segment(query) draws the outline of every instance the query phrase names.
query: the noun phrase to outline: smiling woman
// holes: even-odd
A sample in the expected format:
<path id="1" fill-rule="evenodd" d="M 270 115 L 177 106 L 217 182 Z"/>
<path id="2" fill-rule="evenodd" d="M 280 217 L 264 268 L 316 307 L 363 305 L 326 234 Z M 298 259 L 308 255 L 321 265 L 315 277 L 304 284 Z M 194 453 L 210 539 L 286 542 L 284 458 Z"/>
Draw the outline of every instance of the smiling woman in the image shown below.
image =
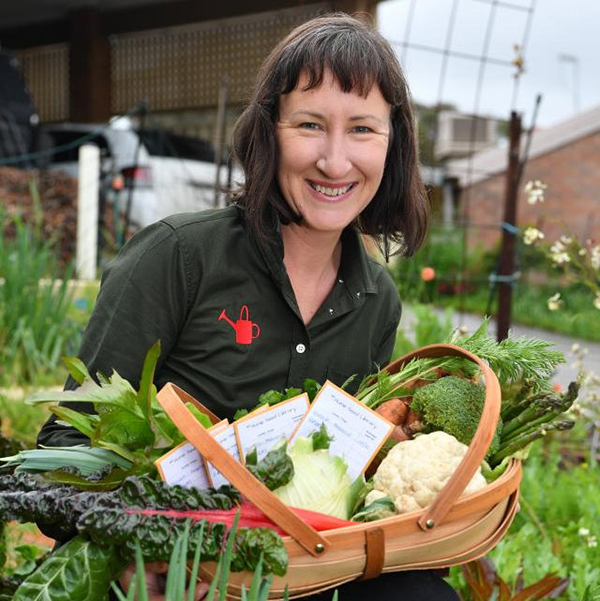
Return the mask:
<path id="1" fill-rule="evenodd" d="M 171 382 L 198 399 L 220 418 L 232 418 L 238 409 L 254 407 L 261 392 L 302 386 L 305 379 L 329 380 L 353 393 L 363 377 L 390 361 L 401 311 L 396 287 L 385 268 L 366 254 L 360 233 L 375 238 L 387 257 L 394 242 L 407 256 L 415 252 L 425 238 L 429 207 L 418 170 L 412 102 L 394 51 L 373 27 L 342 13 L 315 18 L 292 31 L 271 53 L 260 70 L 254 94 L 235 128 L 233 148 L 245 175 L 244 187 L 236 192 L 234 205 L 224 209 L 168 217 L 134 235 L 105 272 L 96 308 L 84 335 L 80 356 L 90 373 L 116 371 L 137 388 L 145 353 L 160 338 L 162 349 L 153 380 L 158 389 Z M 375 580 L 343 586 L 339 593 L 344 601 L 365 597 L 450 600 L 458 598 L 440 578 L 428 572 L 379 576 Z M 81 442 L 79 434 L 51 420 L 40 433 L 40 444 L 59 446 Z M 91 406 L 77 405 L 78 410 L 91 411 Z M 163 600 L 158 591 L 151 600 Z"/>

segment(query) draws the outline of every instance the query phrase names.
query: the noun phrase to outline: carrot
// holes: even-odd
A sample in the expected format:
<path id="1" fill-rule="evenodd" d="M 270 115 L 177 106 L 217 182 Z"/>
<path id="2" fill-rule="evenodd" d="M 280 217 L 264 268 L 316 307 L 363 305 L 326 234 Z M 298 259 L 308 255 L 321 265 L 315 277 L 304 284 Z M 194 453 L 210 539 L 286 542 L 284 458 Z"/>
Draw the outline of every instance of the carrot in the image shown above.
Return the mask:
<path id="1" fill-rule="evenodd" d="M 394 398 L 383 403 L 376 408 L 375 411 L 394 424 L 397 425 L 403 424 L 409 412 L 409 405 L 404 399 Z"/>
<path id="2" fill-rule="evenodd" d="M 410 439 L 411 437 L 406 431 L 402 425 L 397 425 L 392 431 L 389 437 L 392 440 L 399 442 L 405 441 Z"/>
<path id="3" fill-rule="evenodd" d="M 420 432 L 423 428 L 422 414 L 409 410 L 407 417 L 404 423 L 404 427 L 408 434 L 411 436 L 417 432 Z"/>

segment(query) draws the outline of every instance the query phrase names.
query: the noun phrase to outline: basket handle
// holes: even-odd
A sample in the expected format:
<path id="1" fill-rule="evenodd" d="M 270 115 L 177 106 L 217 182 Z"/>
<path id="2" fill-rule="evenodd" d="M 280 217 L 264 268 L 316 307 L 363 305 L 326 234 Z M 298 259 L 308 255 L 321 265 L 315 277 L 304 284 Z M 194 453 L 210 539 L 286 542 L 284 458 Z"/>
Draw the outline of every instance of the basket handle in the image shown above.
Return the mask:
<path id="1" fill-rule="evenodd" d="M 190 443 L 211 463 L 245 496 L 274 522 L 297 541 L 309 553 L 314 556 L 319 556 L 330 546 L 330 542 L 295 514 L 261 482 L 256 478 L 239 462 L 224 449 L 205 428 L 200 425 L 182 401 L 180 388 L 168 382 L 157 394 L 158 401 L 168 415 Z"/>
<path id="2" fill-rule="evenodd" d="M 501 394 L 499 382 L 494 372 L 484 361 L 472 353 L 455 345 L 447 344 L 434 344 L 417 349 L 389 364 L 385 369 L 390 373 L 396 373 L 403 365 L 416 358 L 435 358 L 447 356 L 453 356 L 468 359 L 479 366 L 485 380 L 486 391 L 484 405 L 480 421 L 472 440 L 465 455 L 449 480 L 431 505 L 426 508 L 423 515 L 418 521 L 420 527 L 424 530 L 428 530 L 440 524 L 461 495 L 483 461 L 493 438 L 500 414 L 501 402 Z"/>

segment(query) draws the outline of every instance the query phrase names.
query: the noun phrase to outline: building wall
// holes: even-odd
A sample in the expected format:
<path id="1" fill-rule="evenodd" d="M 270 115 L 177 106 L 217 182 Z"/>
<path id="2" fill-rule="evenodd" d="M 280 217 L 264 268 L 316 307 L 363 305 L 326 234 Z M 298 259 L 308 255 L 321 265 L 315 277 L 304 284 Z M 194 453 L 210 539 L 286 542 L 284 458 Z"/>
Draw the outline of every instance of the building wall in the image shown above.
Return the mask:
<path id="1" fill-rule="evenodd" d="M 527 164 L 521 181 L 517 212 L 518 226 L 535 225 L 544 232 L 548 241 L 553 241 L 561 235 L 570 233 L 585 239 L 600 240 L 600 131 L 575 142 L 530 160 Z M 476 225 L 469 233 L 470 244 L 482 244 L 487 247 L 499 242 L 501 235 L 499 228 L 487 227 L 502 223 L 503 218 L 505 187 L 505 174 L 499 174 L 464 190 L 461 195 L 461 203 L 468 203 L 468 220 Z M 540 180 L 547 185 L 544 204 L 528 205 L 523 188 L 529 180 Z"/>

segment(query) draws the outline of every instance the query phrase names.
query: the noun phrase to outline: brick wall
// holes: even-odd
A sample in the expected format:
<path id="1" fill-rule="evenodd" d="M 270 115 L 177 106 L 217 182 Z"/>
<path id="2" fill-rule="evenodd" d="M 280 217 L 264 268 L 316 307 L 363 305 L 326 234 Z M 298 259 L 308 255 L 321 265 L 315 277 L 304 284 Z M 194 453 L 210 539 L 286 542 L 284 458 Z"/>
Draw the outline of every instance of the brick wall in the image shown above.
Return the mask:
<path id="1" fill-rule="evenodd" d="M 579 237 L 600 240 L 600 131 L 530 160 L 526 166 L 521 183 L 517 211 L 518 226 L 535 225 L 544 232 L 548 241 L 554 240 L 562 234 L 569 232 Z M 502 221 L 505 190 L 505 175 L 501 174 L 478 183 L 462 192 L 461 201 L 468 204 L 469 221 L 478 224 L 496 224 Z M 540 180 L 547 184 L 544 204 L 528 205 L 523 189 L 529 180 Z M 488 247 L 501 239 L 499 230 L 484 228 L 475 228 L 469 232 L 470 245 L 480 243 Z"/>

